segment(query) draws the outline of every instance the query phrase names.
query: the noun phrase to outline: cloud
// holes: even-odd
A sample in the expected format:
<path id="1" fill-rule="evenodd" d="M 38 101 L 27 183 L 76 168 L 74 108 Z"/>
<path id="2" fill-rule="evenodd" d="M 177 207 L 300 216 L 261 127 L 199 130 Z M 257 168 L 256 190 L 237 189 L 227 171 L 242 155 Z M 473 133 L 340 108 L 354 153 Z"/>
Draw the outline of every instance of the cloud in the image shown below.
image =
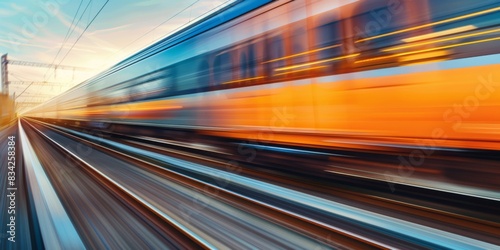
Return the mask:
<path id="1" fill-rule="evenodd" d="M 16 15 L 19 13 L 31 14 L 30 13 L 30 12 L 26 7 L 19 5 L 15 3 L 10 3 L 7 7 L 7 3 L 2 3 L 0 6 L 0 16 L 4 17 L 8 17 Z"/>
<path id="2" fill-rule="evenodd" d="M 110 42 L 100 39 L 95 36 L 99 31 L 100 30 L 97 31 L 84 33 L 82 39 L 77 43 L 80 44 L 84 41 L 83 37 L 88 39 L 96 45 L 98 46 L 93 48 L 95 49 L 96 48 L 105 50 L 114 51 L 115 46 Z M 78 37 L 84 30 L 83 28 L 76 26 L 72 25 L 65 17 L 62 13 L 55 14 L 62 24 L 68 28 L 73 27 L 73 34 L 72 36 Z M 76 38 L 72 39 L 68 39 L 67 43 L 69 44 L 73 44 L 74 43 L 69 41 L 74 41 Z M 123 25 L 118 27 L 118 28 L 122 28 L 127 26 L 128 25 Z M 115 28 L 112 28 L 108 30 L 112 30 Z M 79 35 L 74 35 L 74 34 L 78 34 Z M 62 42 L 62 37 L 61 40 Z"/>
<path id="3" fill-rule="evenodd" d="M 23 12 L 27 9 L 25 7 L 18 5 L 15 3 L 11 3 L 10 6 L 15 10 L 18 12 Z"/>
<path id="4" fill-rule="evenodd" d="M 0 16 L 5 17 L 12 16 L 16 14 L 15 12 L 4 9 L 0 9 Z"/>
<path id="5" fill-rule="evenodd" d="M 27 7 L 24 7 L 15 3 L 9 3 L 11 4 L 3 3 L 0 6 L 0 16 L 5 17 L 13 16 L 19 13 L 26 13 L 28 12 L 26 8 Z"/>
<path id="6" fill-rule="evenodd" d="M 95 30 L 91 32 L 89 32 L 86 34 L 92 35 L 96 35 L 101 33 L 105 33 L 119 30 L 124 29 L 130 27 L 130 24 L 126 24 L 124 25 L 118 26 L 110 28 Z"/>
<path id="7" fill-rule="evenodd" d="M 0 45 L 1 43 L 8 44 L 12 44 L 31 47 L 36 47 L 45 49 L 49 49 L 52 47 L 48 46 L 43 46 L 38 44 L 34 44 L 24 43 L 13 41 L 2 39 L 0 37 Z"/>

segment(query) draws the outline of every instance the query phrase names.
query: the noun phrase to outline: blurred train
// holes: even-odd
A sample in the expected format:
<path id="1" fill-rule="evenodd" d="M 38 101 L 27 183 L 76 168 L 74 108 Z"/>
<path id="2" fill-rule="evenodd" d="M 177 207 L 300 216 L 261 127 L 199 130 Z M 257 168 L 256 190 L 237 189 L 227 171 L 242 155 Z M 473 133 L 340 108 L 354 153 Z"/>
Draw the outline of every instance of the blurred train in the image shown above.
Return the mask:
<path id="1" fill-rule="evenodd" d="M 105 123 L 137 125 L 175 130 L 190 131 L 194 134 L 255 141 L 280 145 L 297 145 L 320 148 L 340 148 L 380 150 L 425 146 L 435 148 L 500 150 L 500 0 L 282 0 L 242 0 L 236 1 L 151 45 L 60 96 L 29 111 L 24 116 L 81 122 L 96 126 Z"/>
<path id="2" fill-rule="evenodd" d="M 15 104 L 14 100 L 7 95 L 5 94 L 1 94 L 0 92 L 0 127 L 1 127 L 8 124 L 16 118 L 15 105 Z"/>

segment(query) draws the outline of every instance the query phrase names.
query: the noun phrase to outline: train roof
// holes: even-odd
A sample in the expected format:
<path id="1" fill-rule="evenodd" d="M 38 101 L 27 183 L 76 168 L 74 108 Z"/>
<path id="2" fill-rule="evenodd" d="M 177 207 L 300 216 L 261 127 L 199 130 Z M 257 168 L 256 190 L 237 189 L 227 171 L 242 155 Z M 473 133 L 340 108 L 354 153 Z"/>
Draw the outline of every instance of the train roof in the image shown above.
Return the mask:
<path id="1" fill-rule="evenodd" d="M 189 25 L 186 26 L 168 35 L 160 40 L 137 52 L 131 56 L 123 60 L 93 77 L 77 85 L 73 89 L 105 77 L 155 54 L 184 41 L 187 40 L 227 22 L 277 0 L 237 0 Z"/>

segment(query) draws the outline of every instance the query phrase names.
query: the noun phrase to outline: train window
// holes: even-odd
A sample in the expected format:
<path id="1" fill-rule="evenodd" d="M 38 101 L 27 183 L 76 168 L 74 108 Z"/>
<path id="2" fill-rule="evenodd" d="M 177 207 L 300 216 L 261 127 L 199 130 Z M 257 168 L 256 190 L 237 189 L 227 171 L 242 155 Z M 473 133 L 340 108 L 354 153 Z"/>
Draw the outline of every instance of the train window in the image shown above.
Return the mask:
<path id="1" fill-rule="evenodd" d="M 155 98 L 159 97 L 164 91 L 162 84 L 162 79 L 157 79 L 150 81 L 142 83 L 141 83 L 131 88 L 131 97 L 130 95 L 131 100 L 143 100 Z"/>
<path id="2" fill-rule="evenodd" d="M 267 53 L 266 63 L 267 67 L 267 74 L 270 76 L 275 76 L 281 74 L 276 72 L 277 71 L 281 68 L 285 66 L 285 60 L 283 59 L 284 53 L 284 41 L 281 35 L 277 35 L 272 37 L 268 40 Z"/>
<path id="3" fill-rule="evenodd" d="M 319 26 L 316 30 L 316 49 L 318 49 L 317 55 L 318 59 L 325 59 L 335 57 L 341 55 L 341 39 L 340 24 L 337 20 L 333 22 L 330 22 Z"/>
<path id="4" fill-rule="evenodd" d="M 231 57 L 230 52 L 225 52 L 216 56 L 214 60 L 214 79 L 216 84 L 222 84 L 231 81 L 232 77 L 231 64 Z"/>
<path id="5" fill-rule="evenodd" d="M 439 21 L 444 19 L 456 17 L 493 8 L 498 7 L 500 4 L 498 0 L 483 0 L 479 1 L 475 0 L 429 0 L 429 11 L 432 22 Z M 499 19 L 500 15 L 497 10 L 497 12 L 492 12 L 481 15 L 477 15 L 476 17 L 468 18 L 451 22 L 451 24 L 462 25 L 467 23 L 472 24 L 477 24 L 481 22 L 487 22 L 492 19 Z"/>
<path id="6" fill-rule="evenodd" d="M 388 67 L 399 66 L 401 62 L 398 57 L 399 51 L 390 49 L 394 46 L 401 44 L 404 39 L 412 36 L 415 31 L 409 28 L 414 27 L 422 23 L 422 19 L 427 13 L 423 5 L 424 1 L 401 1 L 371 0 L 358 4 L 354 11 L 353 17 L 345 22 L 346 25 L 353 25 L 346 30 L 346 33 L 350 33 L 354 36 L 348 38 L 347 51 L 353 51 L 349 54 L 353 56 L 352 63 L 349 67 L 349 70 L 365 70 Z M 423 11 L 411 11 L 414 9 L 418 9 Z"/>
<path id="7" fill-rule="evenodd" d="M 485 0 L 481 1 L 471 0 L 455 0 L 451 1 L 443 0 L 439 1 L 433 0 L 429 0 L 429 4 L 430 22 L 442 21 L 443 23 L 433 27 L 433 32 L 443 31 L 447 33 L 468 31 L 475 29 L 488 28 L 494 26 L 498 26 L 500 23 L 500 11 L 489 11 L 500 6 L 500 2 L 497 0 Z M 475 14 L 473 16 L 465 18 L 467 14 Z M 456 19 L 449 22 L 445 22 L 451 18 Z"/>
<path id="8" fill-rule="evenodd" d="M 177 86 L 176 81 L 177 76 L 175 67 L 171 67 L 167 69 L 166 69 L 163 76 L 162 83 L 164 92 L 162 94 L 163 97 L 175 95 L 177 90 L 176 87 Z"/>
<path id="9" fill-rule="evenodd" d="M 233 81 L 233 83 L 239 83 L 234 86 L 241 86 L 240 83 L 245 83 L 249 81 L 254 81 L 256 76 L 256 64 L 258 64 L 256 57 L 256 53 L 255 44 L 248 44 L 239 50 L 240 55 L 238 69 L 239 67 L 239 78 L 237 81 Z"/>
<path id="10" fill-rule="evenodd" d="M 361 5 L 355 10 L 355 14 L 352 19 L 353 28 L 355 45 L 359 51 L 364 51 L 380 48 L 398 43 L 408 35 L 408 32 L 396 33 L 391 33 L 411 26 L 409 21 L 412 19 L 412 15 L 422 15 L 420 14 L 413 14 L 409 8 L 411 4 L 418 5 L 419 1 L 408 1 L 396 2 L 399 4 L 388 4 L 386 0 L 372 0 Z M 421 19 L 417 18 L 413 17 L 413 19 Z M 414 21 L 412 25 L 416 25 Z"/>
<path id="11" fill-rule="evenodd" d="M 249 65 L 247 55 L 245 51 L 242 51 L 240 55 L 240 77 L 243 79 L 245 79 L 249 77 Z"/>
<path id="12" fill-rule="evenodd" d="M 205 59 L 204 59 L 199 63 L 198 70 L 198 84 L 200 91 L 204 88 L 208 86 L 209 86 L 210 76 L 209 68 L 209 64 L 207 60 Z"/>
<path id="13" fill-rule="evenodd" d="M 199 64 L 199 58 L 192 58 L 179 63 L 176 66 L 177 73 L 177 78 L 176 84 L 177 94 L 186 94 L 198 91 L 201 88 L 199 79 L 198 81 L 199 74 L 197 65 Z"/>
<path id="14" fill-rule="evenodd" d="M 433 26 L 429 32 L 427 41 L 432 41 L 432 45 L 436 47 L 441 47 L 448 46 L 446 50 L 441 50 L 451 58 L 459 58 L 483 55 L 495 53 L 500 53 L 500 41 L 493 39 L 499 35 L 498 28 L 500 25 L 500 11 L 494 9 L 500 6 L 499 0 L 485 0 L 481 1 L 469 0 L 443 0 L 439 1 L 435 0 L 429 0 L 428 5 L 431 22 L 442 22 Z M 448 40 L 452 39 L 454 46 L 450 48 Z M 415 39 L 419 39 L 418 35 Z"/>
<path id="15" fill-rule="evenodd" d="M 299 27 L 294 29 L 292 36 L 292 54 L 294 55 L 302 53 L 306 51 L 307 47 L 307 35 L 306 31 L 304 27 Z M 307 61 L 308 56 L 304 54 L 296 56 L 295 55 L 292 59 L 293 64 L 303 63 Z"/>
<path id="16" fill-rule="evenodd" d="M 247 77 L 255 77 L 257 76 L 256 71 L 257 57 L 256 52 L 257 54 L 256 45 L 254 44 L 250 44 L 248 47 L 248 62 L 249 76 Z"/>

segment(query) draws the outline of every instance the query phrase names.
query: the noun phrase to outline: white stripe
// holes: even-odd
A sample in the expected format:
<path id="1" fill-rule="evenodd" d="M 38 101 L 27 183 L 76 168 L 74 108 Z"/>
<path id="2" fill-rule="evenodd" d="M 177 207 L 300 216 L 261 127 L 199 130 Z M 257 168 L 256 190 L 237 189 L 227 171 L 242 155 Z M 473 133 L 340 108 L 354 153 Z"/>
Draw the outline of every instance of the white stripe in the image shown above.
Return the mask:
<path id="1" fill-rule="evenodd" d="M 65 210 L 55 191 L 41 165 L 19 121 L 18 124 L 22 147 L 22 151 L 24 158 L 24 164 L 27 176 L 28 182 L 31 188 L 32 194 L 44 244 L 46 249 L 86 249 L 80 237 Z"/>

